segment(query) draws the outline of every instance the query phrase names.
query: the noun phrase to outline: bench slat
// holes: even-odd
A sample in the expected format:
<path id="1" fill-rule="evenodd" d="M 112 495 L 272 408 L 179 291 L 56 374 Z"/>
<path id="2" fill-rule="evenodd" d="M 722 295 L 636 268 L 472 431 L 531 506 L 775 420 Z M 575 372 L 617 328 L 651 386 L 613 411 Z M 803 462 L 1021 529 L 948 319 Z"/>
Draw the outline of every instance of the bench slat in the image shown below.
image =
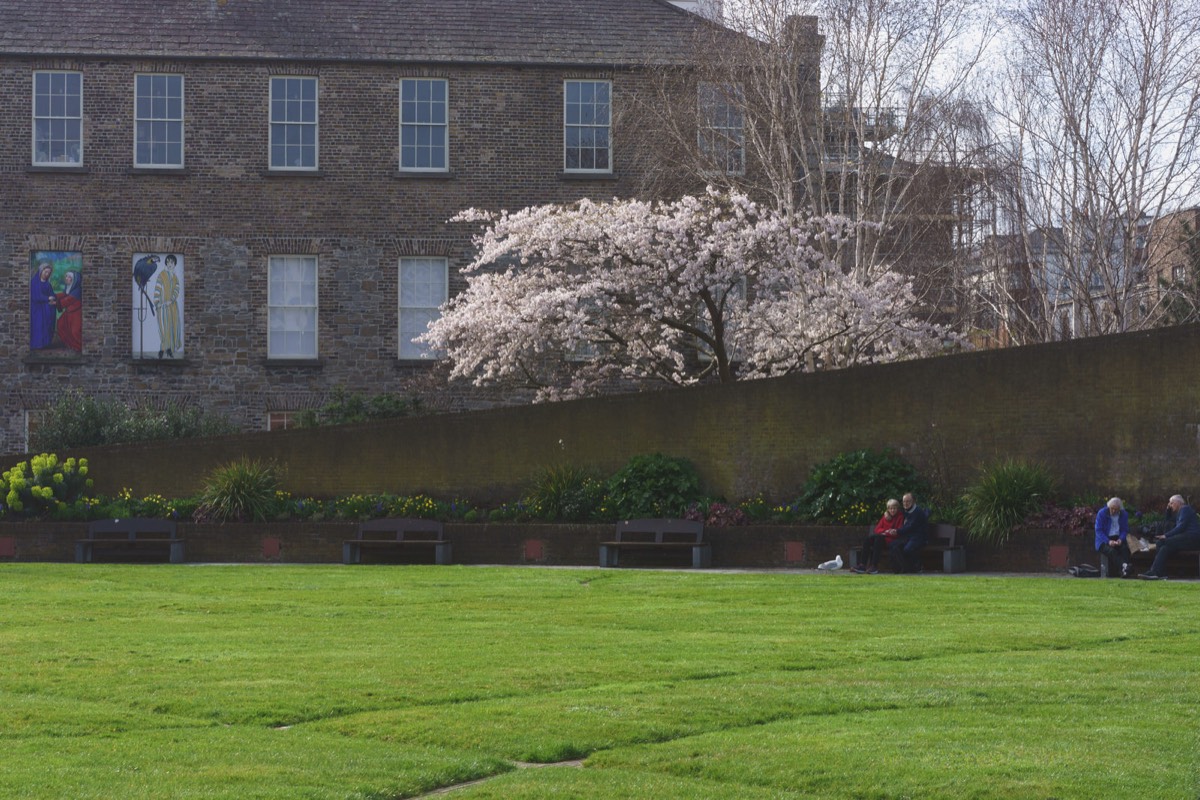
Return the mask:
<path id="1" fill-rule="evenodd" d="M 669 550 L 690 549 L 692 553 L 692 566 L 698 568 L 711 567 L 711 544 L 703 540 L 704 526 L 702 522 L 689 520 L 648 518 L 621 521 L 616 524 L 614 540 L 600 543 L 600 566 L 605 567 L 615 567 L 619 565 L 619 553 L 621 549 L 651 550 L 656 549 Z"/>

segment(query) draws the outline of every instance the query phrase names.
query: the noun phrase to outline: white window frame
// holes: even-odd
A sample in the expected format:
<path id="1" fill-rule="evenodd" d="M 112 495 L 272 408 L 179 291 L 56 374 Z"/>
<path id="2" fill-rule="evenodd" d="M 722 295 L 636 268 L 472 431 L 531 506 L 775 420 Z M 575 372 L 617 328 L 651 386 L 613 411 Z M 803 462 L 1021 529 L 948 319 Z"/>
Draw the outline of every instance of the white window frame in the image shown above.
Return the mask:
<path id="1" fill-rule="evenodd" d="M 414 78 L 401 78 L 399 89 L 399 170 L 403 172 L 434 172 L 443 173 L 449 171 L 449 147 L 448 128 L 449 106 L 449 80 L 442 78 Z M 405 164 L 406 150 L 418 152 L 423 148 L 435 153 L 439 148 L 444 162 L 439 166 L 422 166 Z M 414 98 L 406 99 L 405 95 L 406 85 L 419 94 L 421 84 L 441 85 L 441 100 Z M 411 131 L 414 139 L 419 140 L 423 132 L 428 135 L 429 141 L 423 144 L 418 140 L 410 144 L 406 143 L 406 131 Z M 422 106 L 427 106 L 428 119 L 422 120 Z M 413 112 L 413 118 L 406 120 L 406 112 Z M 437 118 L 440 104 L 440 123 Z"/>
<path id="2" fill-rule="evenodd" d="M 320 111 L 319 106 L 320 85 L 317 76 L 277 75 L 269 78 L 268 133 L 268 166 L 271 171 L 313 172 L 318 170 L 320 165 L 319 130 Z M 278 89 L 288 89 L 287 82 L 297 82 L 301 87 L 310 82 L 313 88 L 312 98 L 301 98 L 275 97 Z M 302 158 L 305 149 L 312 147 L 312 164 L 286 164 L 288 149 L 299 147 Z M 277 164 L 275 160 L 277 132 L 283 135 L 284 163 Z M 298 134 L 303 140 L 305 131 L 311 131 L 313 141 L 295 143 L 286 141 L 291 134 Z M 312 120 L 304 119 L 305 106 L 310 102 L 312 106 Z M 278 102 L 283 104 L 283 119 L 277 119 L 276 113 L 279 108 Z M 301 119 L 292 119 L 292 114 L 297 114 Z"/>
<path id="3" fill-rule="evenodd" d="M 31 111 L 31 161 L 34 166 L 69 167 L 82 167 L 84 163 L 83 105 L 84 99 L 83 72 L 70 70 L 34 70 L 31 85 L 32 100 Z M 39 122 L 44 122 L 51 130 L 51 137 L 56 123 L 66 127 L 73 123 L 78 127 L 78 138 L 68 140 L 65 135 L 59 140 L 67 153 L 73 144 L 79 153 L 75 160 L 61 160 L 52 156 L 49 147 L 55 140 L 47 137 L 48 148 L 44 159 L 39 159 L 38 149 L 39 139 L 38 132 Z M 63 109 L 59 114 L 54 112 L 54 76 L 64 76 Z M 71 113 L 71 96 L 66 93 L 65 81 L 68 76 L 77 76 L 78 85 L 77 113 Z M 46 95 L 44 113 L 39 114 L 39 78 L 44 76 L 51 82 Z"/>
<path id="4" fill-rule="evenodd" d="M 179 169 L 184 167 L 185 151 L 184 115 L 185 111 L 185 81 L 183 75 L 174 73 L 134 73 L 134 101 L 133 162 L 136 169 Z M 165 161 L 157 164 L 153 158 L 153 147 L 159 143 L 155 134 L 157 129 L 164 127 L 171 132 L 176 125 L 178 132 L 179 157 L 177 161 Z M 151 107 L 149 115 L 142 117 L 142 97 L 139 90 L 143 78 L 150 79 L 160 78 L 168 80 L 167 96 L 157 97 L 153 92 L 146 99 Z M 151 136 L 147 143 L 151 149 L 151 161 L 139 161 L 139 147 L 143 142 L 138 130 L 144 125 L 151 127 Z M 171 96 L 170 81 L 178 80 L 178 97 Z M 178 99 L 178 116 L 172 114 L 171 101 Z M 168 132 L 165 144 L 173 144 Z"/>
<path id="5" fill-rule="evenodd" d="M 297 411 L 290 411 L 270 410 L 267 413 L 266 426 L 266 431 L 274 431 L 294 429 L 299 427 L 299 419 L 301 412 Z"/>
<path id="6" fill-rule="evenodd" d="M 563 172 L 572 173 L 611 174 L 613 170 L 612 113 L 612 81 L 574 78 L 563 80 Z M 574 84 L 583 87 L 584 83 L 594 88 L 601 86 L 605 88 L 606 102 L 578 100 L 572 103 L 570 87 Z M 605 152 L 607 164 L 603 167 L 595 167 L 595 155 L 601 151 Z M 595 133 L 603 130 L 606 143 L 602 149 L 594 144 Z M 593 167 L 582 166 L 584 153 L 591 151 Z M 571 166 L 571 154 L 573 149 L 577 151 L 578 164 Z M 592 144 L 587 146 L 584 142 L 584 138 L 592 138 Z M 578 141 L 574 146 L 570 145 L 574 133 Z M 603 108 L 603 122 L 598 119 Z"/>
<path id="7" fill-rule="evenodd" d="M 418 313 L 428 317 L 427 321 L 432 321 L 440 317 L 440 309 L 448 300 L 449 268 L 448 259 L 443 257 L 421 256 L 406 256 L 399 259 L 397 270 L 397 313 L 397 349 L 398 358 L 402 360 L 431 360 L 440 358 L 441 354 L 431 350 L 427 345 L 420 345 L 413 342 L 414 335 L 406 336 L 405 325 L 405 315 Z M 405 282 L 405 267 L 420 264 L 441 269 L 441 296 L 434 296 L 429 292 L 423 297 L 406 296 L 406 288 L 412 286 L 411 282 Z M 420 306 L 413 300 L 423 300 L 430 304 Z"/>
<path id="8" fill-rule="evenodd" d="M 317 256 L 303 255 L 274 255 L 268 257 L 268 360 L 308 360 L 315 359 L 319 352 L 319 261 Z M 299 266 L 311 271 L 311 287 L 306 276 L 298 280 L 282 276 L 277 271 Z M 301 347 L 293 348 L 286 346 L 280 338 L 299 336 Z M 304 319 L 305 324 L 300 326 L 285 324 L 287 319 Z M 303 347 L 305 336 L 311 336 L 311 347 Z"/>
<path id="9" fill-rule="evenodd" d="M 722 174 L 739 176 L 745 174 L 745 122 L 743 113 L 736 103 L 729 101 L 730 95 L 741 95 L 741 87 L 734 85 L 722 85 L 701 82 L 697 90 L 697 104 L 699 115 L 697 138 L 700 151 Z"/>

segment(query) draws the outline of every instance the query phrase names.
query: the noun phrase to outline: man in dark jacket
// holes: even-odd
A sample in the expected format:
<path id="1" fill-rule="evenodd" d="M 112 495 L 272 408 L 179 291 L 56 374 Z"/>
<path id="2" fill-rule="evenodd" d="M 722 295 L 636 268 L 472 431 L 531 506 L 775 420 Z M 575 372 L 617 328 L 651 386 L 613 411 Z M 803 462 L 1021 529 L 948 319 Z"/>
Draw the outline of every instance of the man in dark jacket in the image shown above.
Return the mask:
<path id="1" fill-rule="evenodd" d="M 929 527 L 927 510 L 917 505 L 913 493 L 906 493 L 902 499 L 904 510 L 904 523 L 898 530 L 895 538 L 889 545 L 889 555 L 894 571 L 898 573 L 910 573 L 922 572 L 920 551 L 925 545 Z"/>
<path id="2" fill-rule="evenodd" d="M 1175 552 L 1186 550 L 1200 549 L 1200 518 L 1192 506 L 1186 503 L 1181 495 L 1173 495 L 1168 504 L 1173 516 L 1173 527 L 1158 539 L 1156 555 L 1150 570 L 1139 576 L 1145 579 L 1156 580 L 1165 578 L 1165 568 L 1168 557 Z"/>

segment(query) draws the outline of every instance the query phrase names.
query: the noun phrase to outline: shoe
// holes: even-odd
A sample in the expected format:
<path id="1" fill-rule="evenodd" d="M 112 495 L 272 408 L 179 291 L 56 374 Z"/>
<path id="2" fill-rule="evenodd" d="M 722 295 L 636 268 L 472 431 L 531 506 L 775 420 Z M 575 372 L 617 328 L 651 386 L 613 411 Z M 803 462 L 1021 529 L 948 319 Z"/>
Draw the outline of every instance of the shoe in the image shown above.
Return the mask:
<path id="1" fill-rule="evenodd" d="M 871 575 L 875 575 L 879 574 L 879 570 L 877 567 L 873 567 L 867 570 L 867 574 Z"/>
<path id="2" fill-rule="evenodd" d="M 863 574 L 867 571 L 865 567 L 861 565 L 858 565 L 849 570 L 853 573 L 858 574 Z"/>
<path id="3" fill-rule="evenodd" d="M 1155 574 L 1147 572 L 1148 573 L 1142 573 L 1139 577 L 1144 580 L 1164 580 L 1166 576 L 1162 576 Z"/>
<path id="4" fill-rule="evenodd" d="M 1131 577 L 1130 563 L 1124 562 L 1121 566 L 1120 574 L 1122 578 L 1126 578 Z"/>

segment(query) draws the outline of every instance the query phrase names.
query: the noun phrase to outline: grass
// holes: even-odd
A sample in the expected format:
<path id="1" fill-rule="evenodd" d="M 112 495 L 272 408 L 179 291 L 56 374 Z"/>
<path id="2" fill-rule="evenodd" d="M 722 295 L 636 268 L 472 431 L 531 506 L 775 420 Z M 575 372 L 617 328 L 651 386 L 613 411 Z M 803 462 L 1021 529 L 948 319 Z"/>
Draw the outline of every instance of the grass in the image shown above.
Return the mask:
<path id="1" fill-rule="evenodd" d="M 920 577 L 450 567 L 7 565 L 0 566 L 0 796 L 7 798 L 357 798 L 403 798 L 483 778 L 450 794 L 454 798 L 1091 798 L 1096 797 L 1195 798 L 1200 792 L 1200 691 L 1195 658 L 1200 649 L 1200 584 L 977 577 Z M 522 766 L 583 758 L 582 768 Z"/>

